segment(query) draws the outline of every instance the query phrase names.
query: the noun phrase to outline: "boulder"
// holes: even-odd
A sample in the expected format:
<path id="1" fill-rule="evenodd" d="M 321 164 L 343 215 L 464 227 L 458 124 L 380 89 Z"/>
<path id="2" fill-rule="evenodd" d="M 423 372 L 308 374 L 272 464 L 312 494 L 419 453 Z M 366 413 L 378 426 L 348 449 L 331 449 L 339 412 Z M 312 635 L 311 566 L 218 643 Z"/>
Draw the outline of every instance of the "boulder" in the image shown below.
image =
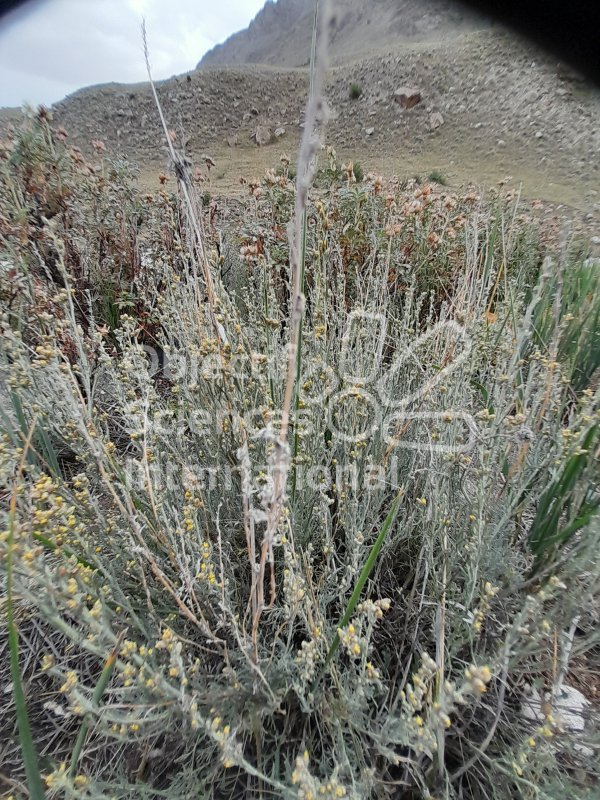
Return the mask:
<path id="1" fill-rule="evenodd" d="M 264 125 L 258 125 L 253 133 L 251 138 L 253 138 L 258 146 L 263 146 L 267 145 L 271 142 L 272 138 L 272 132 L 270 128 Z"/>
<path id="2" fill-rule="evenodd" d="M 394 100 L 400 104 L 402 108 L 409 109 L 421 102 L 422 97 L 420 92 L 417 88 L 404 86 L 397 89 L 394 93 Z"/>

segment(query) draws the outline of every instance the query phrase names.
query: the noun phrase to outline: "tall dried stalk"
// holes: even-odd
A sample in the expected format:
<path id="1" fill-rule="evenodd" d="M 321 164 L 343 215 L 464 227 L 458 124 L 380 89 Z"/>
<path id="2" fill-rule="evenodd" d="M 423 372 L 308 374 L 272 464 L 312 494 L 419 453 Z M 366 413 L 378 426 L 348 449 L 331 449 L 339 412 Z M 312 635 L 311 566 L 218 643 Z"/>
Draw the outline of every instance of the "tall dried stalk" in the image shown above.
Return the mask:
<path id="1" fill-rule="evenodd" d="M 328 0 L 317 1 L 316 34 L 311 89 L 307 105 L 304 130 L 298 155 L 294 217 L 288 228 L 290 244 L 290 264 L 292 283 L 290 311 L 290 338 L 287 357 L 287 371 L 279 432 L 274 441 L 274 453 L 270 464 L 271 492 L 266 504 L 266 528 L 261 547 L 260 561 L 252 590 L 256 598 L 252 634 L 255 653 L 257 652 L 257 631 L 262 612 L 265 608 L 264 587 L 266 564 L 270 563 L 270 605 L 274 603 L 275 587 L 273 545 L 282 517 L 285 504 L 287 479 L 290 466 L 290 452 L 288 438 L 291 410 L 297 376 L 297 357 L 305 300 L 302 289 L 303 257 L 303 228 L 309 193 L 316 169 L 316 156 L 319 146 L 318 128 L 326 121 L 326 105 L 323 95 L 323 88 L 328 62 L 328 42 L 333 20 Z"/>
<path id="2" fill-rule="evenodd" d="M 195 244 L 199 260 L 201 264 L 208 302 L 211 322 L 221 346 L 228 341 L 223 327 L 216 318 L 216 310 L 217 301 L 213 279 L 205 247 L 201 221 L 198 217 L 192 198 L 188 166 L 182 156 L 175 150 L 162 108 L 151 72 L 149 57 L 149 53 L 145 21 L 142 21 L 142 36 L 145 62 L 149 82 L 165 136 L 173 167 L 184 199 L 189 221 L 194 234 Z"/>

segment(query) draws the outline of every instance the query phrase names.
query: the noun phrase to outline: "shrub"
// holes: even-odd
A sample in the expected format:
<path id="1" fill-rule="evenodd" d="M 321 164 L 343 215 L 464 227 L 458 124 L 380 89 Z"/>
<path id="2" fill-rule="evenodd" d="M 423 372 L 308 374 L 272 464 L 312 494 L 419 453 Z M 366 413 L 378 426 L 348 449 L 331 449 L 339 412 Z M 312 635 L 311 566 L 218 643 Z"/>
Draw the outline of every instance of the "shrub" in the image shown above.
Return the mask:
<path id="1" fill-rule="evenodd" d="M 438 170 L 434 170 L 428 175 L 428 180 L 434 183 L 444 186 L 447 184 L 447 181 L 443 174 Z"/>
<path id="2" fill-rule="evenodd" d="M 4 147 L 2 165 L 2 245 L 8 259 L 22 265 L 31 280 L 43 281 L 59 290 L 65 288 L 65 272 L 70 276 L 74 302 L 81 325 L 106 325 L 110 331 L 118 327 L 121 311 L 134 312 L 151 335 L 153 327 L 153 310 L 144 303 L 161 285 L 161 269 L 141 258 L 142 247 L 161 246 L 166 260 L 178 257 L 177 243 L 167 228 L 177 214 L 176 203 L 164 190 L 152 195 L 141 195 L 135 188 L 136 171 L 125 162 L 103 157 L 103 142 L 94 142 L 96 156 L 102 156 L 101 164 L 94 165 L 79 149 L 53 140 L 46 111 L 42 108 L 36 117 L 32 112 L 17 131 L 9 147 Z M 143 241 L 142 230 L 156 241 Z M 162 216 L 167 227 L 161 228 L 157 221 Z M 19 292 L 12 300 L 19 303 Z"/>
<path id="3" fill-rule="evenodd" d="M 351 100 L 358 100 L 362 96 L 363 92 L 362 86 L 356 83 L 352 83 L 349 90 L 349 96 Z"/>
<path id="4" fill-rule="evenodd" d="M 567 671 L 584 652 L 597 666 L 598 523 L 596 504 L 599 399 L 596 368 L 587 353 L 600 303 L 595 266 L 577 291 L 558 291 L 581 276 L 582 264 L 540 259 L 529 220 L 506 198 L 487 203 L 473 193 L 452 195 L 370 176 L 359 186 L 343 181 L 309 197 L 305 219 L 304 311 L 299 336 L 289 442 L 277 442 L 289 363 L 287 346 L 290 326 L 302 305 L 293 305 L 287 224 L 298 195 L 289 179 L 270 170 L 251 191 L 237 218 L 205 220 L 209 237 L 200 251 L 185 204 L 160 191 L 144 199 L 137 239 L 142 280 L 128 273 L 116 291 L 133 295 L 107 336 L 92 282 L 105 278 L 97 242 L 122 242 L 122 215 L 97 215 L 100 163 L 73 181 L 57 222 L 39 221 L 36 243 L 22 233 L 35 217 L 34 175 L 45 175 L 44 198 L 61 191 L 53 165 L 71 159 L 43 120 L 30 120 L 27 135 L 51 145 L 40 156 L 22 152 L 19 137 L 2 152 L 0 188 L 2 389 L 12 401 L 2 415 L 0 474 L 3 486 L 1 553 L 13 587 L 6 600 L 19 631 L 18 673 L 50 797 L 317 797 L 384 798 L 393 784 L 398 797 L 531 797 L 580 796 L 598 776 L 594 760 L 577 749 L 583 737 L 562 728 L 555 714 L 532 724 L 520 711 L 524 681 L 557 694 Z M 15 698 L 6 693 L 0 723 L 3 769 L 18 795 L 24 774 L 14 730 Z M 124 197 L 136 208 L 135 191 L 112 171 L 99 198 Z M 288 478 L 274 536 L 267 537 L 282 468 Z M 54 269 L 39 250 L 53 245 Z"/>

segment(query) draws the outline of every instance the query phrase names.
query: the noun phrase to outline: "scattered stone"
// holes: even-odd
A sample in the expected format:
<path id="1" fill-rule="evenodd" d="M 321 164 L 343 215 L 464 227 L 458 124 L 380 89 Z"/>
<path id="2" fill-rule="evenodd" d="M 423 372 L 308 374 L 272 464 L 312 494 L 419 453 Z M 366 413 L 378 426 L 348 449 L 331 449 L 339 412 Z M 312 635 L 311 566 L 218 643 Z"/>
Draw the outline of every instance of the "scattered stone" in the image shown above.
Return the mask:
<path id="1" fill-rule="evenodd" d="M 271 142 L 272 138 L 272 132 L 270 128 L 264 125 L 258 125 L 255 130 L 251 137 L 253 138 L 258 146 L 266 146 Z"/>
<path id="2" fill-rule="evenodd" d="M 456 142 L 456 151 L 473 149 L 473 165 L 483 164 L 490 147 L 500 159 L 507 157 L 508 149 L 519 148 L 521 161 L 535 171 L 547 165 L 547 178 L 576 191 L 564 196 L 575 197 L 581 186 L 592 210 L 600 195 L 592 197 L 592 187 L 598 189 L 600 166 L 596 169 L 593 151 L 599 116 L 592 94 L 556 74 L 556 62 L 543 61 L 533 70 L 528 68 L 532 56 L 514 43 L 486 41 L 473 51 L 471 43 L 444 51 L 420 46 L 386 62 L 374 57 L 331 71 L 330 101 L 337 107 L 338 120 L 327 130 L 338 146 L 354 149 L 375 144 L 386 131 L 385 151 L 390 153 L 405 145 L 411 153 L 428 141 L 446 139 L 446 132 L 437 132 L 440 114 Z M 190 151 L 197 157 L 205 150 L 219 156 L 219 147 L 258 146 L 248 138 L 260 124 L 271 128 L 273 139 L 267 150 L 278 140 L 278 127 L 285 127 L 284 139 L 298 135 L 306 93 L 303 77 L 294 71 L 241 69 L 190 73 L 193 82 L 186 84 L 186 74 L 160 85 L 160 92 L 177 100 L 177 117 L 181 119 L 181 129 L 193 133 Z M 57 124 L 64 124 L 74 141 L 86 143 L 100 136 L 106 139 L 107 152 L 124 149 L 135 160 L 153 159 L 153 144 L 162 136 L 149 90 L 141 86 L 133 90 L 111 85 L 75 94 L 55 106 Z M 364 113 L 348 116 L 347 96 L 351 79 L 360 83 L 365 89 L 361 107 Z M 411 97 L 421 95 L 418 109 L 407 110 Z M 600 235 L 597 215 L 590 232 Z M 526 197 L 532 189 L 527 176 L 523 189 Z M 365 132 L 370 126 L 376 129 L 371 136 Z M 199 163 L 205 177 L 207 167 Z"/>
<path id="3" fill-rule="evenodd" d="M 280 126 L 275 129 L 274 133 L 274 137 L 277 139 L 285 135 L 286 131 L 284 127 Z"/>
<path id="4" fill-rule="evenodd" d="M 558 725 L 571 732 L 583 732 L 585 728 L 587 710 L 591 704 L 589 700 L 577 689 L 564 683 L 553 699 L 552 708 Z M 543 725 L 546 721 L 547 709 L 551 699 L 547 696 L 543 698 L 537 689 L 531 687 L 528 694 L 524 699 L 521 706 L 521 713 L 524 718 L 532 722 Z M 593 755 L 595 751 L 584 745 L 579 743 L 574 746 L 582 755 L 589 756 Z"/>
<path id="5" fill-rule="evenodd" d="M 370 136 L 374 134 L 375 128 L 373 127 L 368 127 L 370 128 L 366 128 L 365 131 L 366 136 Z"/>
<path id="6" fill-rule="evenodd" d="M 400 104 L 402 108 L 409 109 L 421 102 L 421 93 L 417 88 L 403 86 L 394 92 L 394 100 Z"/>
<path id="7" fill-rule="evenodd" d="M 429 118 L 429 126 L 431 131 L 434 131 L 440 127 L 444 124 L 444 118 L 440 112 L 433 112 Z"/>

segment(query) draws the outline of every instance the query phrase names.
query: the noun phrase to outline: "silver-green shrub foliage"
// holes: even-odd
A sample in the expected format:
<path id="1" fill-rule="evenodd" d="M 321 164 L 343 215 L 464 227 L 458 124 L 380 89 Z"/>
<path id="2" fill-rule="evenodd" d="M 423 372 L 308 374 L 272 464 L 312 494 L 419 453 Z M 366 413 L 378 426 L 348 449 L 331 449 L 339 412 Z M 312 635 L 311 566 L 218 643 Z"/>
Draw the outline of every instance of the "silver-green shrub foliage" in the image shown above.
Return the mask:
<path id="1" fill-rule="evenodd" d="M 295 186 L 273 170 L 251 186 L 241 214 L 226 218 L 218 204 L 205 210 L 207 252 L 218 298 L 211 313 L 179 201 L 162 189 L 141 198 L 97 147 L 93 163 L 53 139 L 47 120 L 37 118 L 3 149 L 0 186 L 3 434 L 0 455 L 4 518 L 11 495 L 17 499 L 12 556 L 17 584 L 17 614 L 27 703 L 48 797 L 537 798 L 592 795 L 598 734 L 594 711 L 583 732 L 572 732 L 552 704 L 567 671 L 587 656 L 597 666 L 598 528 L 596 505 L 598 399 L 597 371 L 588 367 L 597 344 L 598 266 L 540 253 L 532 220 L 517 215 L 513 199 L 463 194 L 368 176 L 359 188 L 329 150 L 338 178 L 312 195 L 308 205 L 304 319 L 288 453 L 276 453 L 291 309 L 287 233 Z M 24 796 L 8 674 L 2 673 L 5 700 L 0 718 L 2 770 L 14 797 Z M 266 558 L 264 587 L 256 584 L 276 463 L 288 463 L 284 514 Z M 400 507 L 349 623 L 339 627 L 359 575 L 395 497 Z M 535 548 L 529 535 L 543 490 L 554 481 L 560 506 L 556 528 L 536 519 Z M 550 694 L 539 723 L 528 721 L 520 711 L 526 683 Z M 111 652 L 116 665 L 99 701 L 93 694 Z M 72 764 L 73 745 L 85 719 L 90 726 L 80 758 Z M 595 283 L 566 304 L 567 288 L 583 276 Z M 326 663 L 336 633 L 340 646 Z"/>

